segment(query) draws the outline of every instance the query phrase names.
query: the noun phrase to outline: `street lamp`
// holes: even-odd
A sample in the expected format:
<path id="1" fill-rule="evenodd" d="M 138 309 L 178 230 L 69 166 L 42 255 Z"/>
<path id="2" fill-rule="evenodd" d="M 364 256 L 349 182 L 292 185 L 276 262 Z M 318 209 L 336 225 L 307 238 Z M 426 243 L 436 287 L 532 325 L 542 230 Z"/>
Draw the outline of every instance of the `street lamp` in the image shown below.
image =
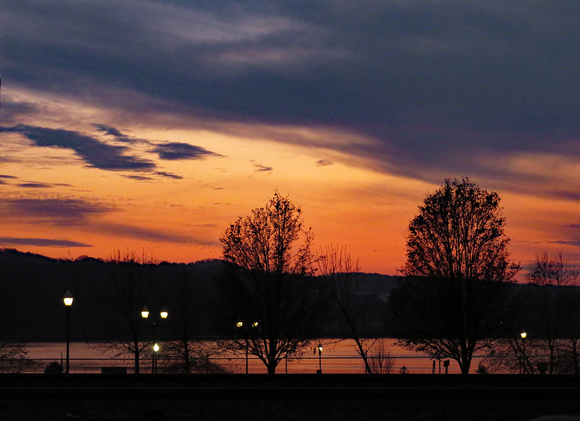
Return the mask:
<path id="1" fill-rule="evenodd" d="M 526 331 L 522 331 L 520 334 L 522 341 L 522 355 L 523 353 L 522 360 L 522 374 L 525 374 L 526 370 L 525 364 L 526 362 L 526 352 L 525 345 L 527 336 L 527 332 Z"/>
<path id="2" fill-rule="evenodd" d="M 157 371 L 157 366 L 158 358 L 157 358 L 160 347 L 158 344 L 159 343 L 154 343 L 153 348 L 153 365 L 154 369 L 152 371 L 154 375 Z"/>
<path id="3" fill-rule="evenodd" d="M 75 297 L 71 294 L 70 290 L 67 290 L 63 298 L 63 301 L 66 308 L 67 319 L 66 324 L 66 369 L 65 373 L 67 374 L 69 373 L 70 341 L 70 310 L 72 306 Z"/>
<path id="4" fill-rule="evenodd" d="M 323 349 L 322 345 L 319 343 L 317 347 L 318 352 L 319 356 L 319 368 L 317 374 L 322 374 L 321 363 L 321 357 Z"/>
<path id="5" fill-rule="evenodd" d="M 157 356 L 160 349 L 159 345 L 156 341 L 156 329 L 157 325 L 156 321 L 153 321 L 153 342 L 154 344 L 152 348 L 152 374 L 156 374 L 157 370 Z M 162 307 L 159 314 L 161 321 L 163 321 L 168 318 L 169 312 L 165 307 Z M 148 320 L 149 318 L 150 312 L 147 306 L 144 306 L 141 312 L 142 319 Z"/>
<path id="6" fill-rule="evenodd" d="M 248 348 L 249 344 L 247 343 L 246 343 L 245 350 L 245 358 L 246 370 L 246 374 L 249 374 L 249 353 Z M 244 322 L 240 320 L 236 324 L 237 328 L 241 328 L 244 326 Z M 252 329 L 258 327 L 259 323 L 260 322 L 256 321 L 251 324 Z"/>

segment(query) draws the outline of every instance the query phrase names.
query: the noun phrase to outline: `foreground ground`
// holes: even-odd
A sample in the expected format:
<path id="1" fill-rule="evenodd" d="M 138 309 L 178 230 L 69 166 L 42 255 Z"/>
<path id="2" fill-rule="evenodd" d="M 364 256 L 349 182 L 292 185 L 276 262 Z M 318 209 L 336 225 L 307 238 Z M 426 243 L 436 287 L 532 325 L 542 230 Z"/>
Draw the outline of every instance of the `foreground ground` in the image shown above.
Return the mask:
<path id="1" fill-rule="evenodd" d="M 229 420 L 234 419 L 253 420 L 419 420 L 442 419 L 465 420 L 528 420 L 555 415 L 580 416 L 580 376 L 482 376 L 400 375 L 378 376 L 352 375 L 215 375 L 170 376 L 162 375 L 0 375 L 0 420 Z"/>

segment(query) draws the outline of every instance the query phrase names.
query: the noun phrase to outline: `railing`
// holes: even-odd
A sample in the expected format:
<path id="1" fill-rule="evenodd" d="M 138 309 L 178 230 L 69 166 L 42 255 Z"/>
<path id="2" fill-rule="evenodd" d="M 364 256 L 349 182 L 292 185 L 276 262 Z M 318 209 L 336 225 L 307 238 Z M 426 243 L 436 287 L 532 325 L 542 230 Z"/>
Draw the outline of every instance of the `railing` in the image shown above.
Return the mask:
<path id="1" fill-rule="evenodd" d="M 324 374 L 365 374 L 365 367 L 363 361 L 360 357 L 348 356 L 314 356 L 303 356 L 299 359 L 281 361 L 277 368 L 276 372 L 280 374 L 314 374 L 320 370 Z M 235 374 L 245 374 L 247 365 L 249 374 L 263 374 L 267 372 L 264 364 L 256 356 L 248 356 L 247 361 L 245 356 L 205 356 L 193 360 L 190 365 L 192 374 L 230 373 Z M 445 368 L 445 360 L 438 361 L 424 356 L 395 356 L 390 357 L 390 368 L 383 365 L 382 374 L 455 374 L 460 372 L 456 363 L 452 362 Z M 130 374 L 135 372 L 133 358 L 69 358 L 70 373 L 81 373 L 86 374 L 119 371 L 125 371 Z M 46 373 L 58 373 L 66 363 L 64 359 L 58 358 L 38 358 L 36 359 L 7 359 L 0 361 L 0 372 Z M 157 370 L 158 374 L 184 372 L 184 362 L 159 356 L 157 360 Z M 150 374 L 152 359 L 147 357 L 140 360 L 140 374 Z"/>

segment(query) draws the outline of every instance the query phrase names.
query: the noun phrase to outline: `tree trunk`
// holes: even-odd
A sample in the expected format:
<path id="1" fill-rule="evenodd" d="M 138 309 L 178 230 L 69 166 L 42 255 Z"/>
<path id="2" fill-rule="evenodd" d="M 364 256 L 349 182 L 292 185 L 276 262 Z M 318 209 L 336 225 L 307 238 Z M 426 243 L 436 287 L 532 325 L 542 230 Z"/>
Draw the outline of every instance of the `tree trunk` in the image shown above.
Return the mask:
<path id="1" fill-rule="evenodd" d="M 462 376 L 463 375 L 468 375 L 470 370 L 471 360 L 472 360 L 471 357 L 462 357 L 459 363 Z"/>
<path id="2" fill-rule="evenodd" d="M 135 359 L 135 364 L 134 370 L 135 374 L 139 374 L 140 366 L 140 354 L 137 340 L 134 345 L 135 347 L 134 351 Z"/>
<path id="3" fill-rule="evenodd" d="M 365 353 L 363 346 L 359 338 L 355 337 L 354 339 L 358 348 L 359 355 L 360 355 L 364 362 L 366 374 L 372 374 L 372 371 L 370 366 L 368 362 L 368 358 L 367 353 Z"/>
<path id="4" fill-rule="evenodd" d="M 578 360 L 577 340 L 572 338 L 572 356 L 574 367 L 574 374 L 580 374 Z"/>

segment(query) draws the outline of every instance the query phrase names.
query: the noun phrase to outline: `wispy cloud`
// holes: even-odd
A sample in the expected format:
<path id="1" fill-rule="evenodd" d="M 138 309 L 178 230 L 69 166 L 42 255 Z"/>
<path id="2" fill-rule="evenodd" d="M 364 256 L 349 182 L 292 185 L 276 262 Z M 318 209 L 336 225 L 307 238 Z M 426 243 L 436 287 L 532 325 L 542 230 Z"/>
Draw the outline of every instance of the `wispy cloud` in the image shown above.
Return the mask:
<path id="1" fill-rule="evenodd" d="M 125 155 L 126 147 L 111 145 L 102 142 L 91 136 L 85 135 L 75 131 L 60 129 L 55 129 L 23 125 L 18 125 L 12 127 L 4 128 L 0 128 L 0 132 L 11 132 L 20 133 L 31 141 L 37 146 L 42 147 L 53 147 L 72 150 L 82 159 L 91 166 L 99 169 L 116 171 L 123 170 L 148 170 L 155 168 L 155 164 L 151 161 L 133 156 Z"/>
<path id="2" fill-rule="evenodd" d="M 160 144 L 153 149 L 153 152 L 159 154 L 160 159 L 169 160 L 203 159 L 208 156 L 220 156 L 220 155 L 198 146 L 191 145 L 186 143 L 172 142 Z"/>
<path id="3" fill-rule="evenodd" d="M 556 244 L 567 245 L 576 246 L 580 247 L 580 239 L 576 239 L 578 240 L 557 240 L 549 242 L 549 243 Z"/>
<path id="4" fill-rule="evenodd" d="M 265 7 L 259 2 L 238 3 L 232 0 L 218 2 L 158 2 L 150 0 L 103 3 L 97 0 L 74 2 L 21 0 L 4 4 L 3 72 L 20 87 L 84 101 L 116 113 L 121 109 L 125 119 L 140 123 L 164 116 L 181 125 L 230 130 L 233 124 L 257 127 L 287 127 L 317 129 L 354 134 L 350 143 L 327 138 L 325 147 L 357 158 L 373 169 L 436 182 L 448 174 L 466 174 L 475 179 L 502 180 L 509 188 L 518 189 L 521 184 L 507 167 L 492 166 L 487 159 L 523 151 L 552 152 L 566 147 L 569 156 L 580 160 L 578 111 L 580 102 L 576 57 L 580 56 L 577 30 L 580 25 L 580 2 L 496 2 L 485 0 L 402 1 L 312 2 L 276 1 Z M 101 168 L 142 169 L 153 164 L 145 159 L 125 156 L 128 151 L 108 146 L 112 159 L 103 161 L 77 147 L 76 153 L 93 166 Z M 169 159 L 194 159 L 200 156 L 194 151 L 165 149 L 157 152 Z M 312 146 L 307 137 L 281 136 L 273 140 Z M 104 126 L 98 129 L 126 143 L 131 139 L 112 127 Z M 575 191 L 567 185 L 565 194 Z M 360 143 L 362 137 L 372 142 Z"/>
<path id="5" fill-rule="evenodd" d="M 274 169 L 270 166 L 266 166 L 258 163 L 254 163 L 253 165 L 255 169 L 255 172 L 272 172 L 273 170 Z"/>
<path id="6" fill-rule="evenodd" d="M 146 181 L 153 180 L 150 174 L 173 179 L 180 179 L 184 177 L 169 172 L 156 170 L 158 166 L 154 161 L 130 154 L 132 150 L 132 144 L 145 144 L 154 146 L 151 152 L 158 154 L 160 159 L 167 160 L 204 159 L 208 157 L 217 157 L 222 156 L 201 147 L 179 142 L 164 142 L 160 143 L 144 139 L 130 137 L 114 127 L 98 124 L 94 124 L 97 130 L 128 144 L 123 146 L 106 144 L 95 137 L 75 131 L 48 128 L 25 125 L 18 125 L 11 127 L 0 127 L 0 132 L 7 132 L 20 133 L 39 147 L 52 147 L 72 150 L 84 161 L 90 166 L 103 170 L 140 172 L 145 174 L 124 176 L 135 180 Z M 20 187 L 35 188 L 48 188 L 52 186 L 45 183 L 23 183 Z"/>
<path id="7" fill-rule="evenodd" d="M 25 188 L 41 189 L 48 188 L 53 188 L 54 186 L 55 185 L 44 183 L 34 182 L 31 182 L 27 183 L 23 183 L 17 184 L 18 187 Z"/>
<path id="8" fill-rule="evenodd" d="M 162 171 L 156 171 L 155 173 L 161 176 L 178 180 L 179 179 L 183 179 L 183 176 L 182 176 L 175 174 Z"/>
<path id="9" fill-rule="evenodd" d="M 331 161 L 326 159 L 319 159 L 321 160 L 317 160 L 316 163 L 317 166 L 327 166 L 332 165 L 335 163 Z"/>
<path id="10" fill-rule="evenodd" d="M 75 241 L 60 239 L 34 238 L 1 237 L 0 238 L 0 244 L 4 245 L 13 246 L 27 246 L 50 247 L 64 248 L 65 247 L 92 247 L 92 245 Z"/>
<path id="11" fill-rule="evenodd" d="M 23 219 L 60 226 L 85 224 L 87 219 L 113 211 L 114 207 L 81 199 L 52 197 L 50 198 L 5 198 L 0 203 L 0 216 L 6 220 L 15 219 Z"/>
<path id="12" fill-rule="evenodd" d="M 123 139 L 127 137 L 127 136 L 121 133 L 120 131 L 113 127 L 104 125 L 102 124 L 94 124 L 94 127 L 103 132 L 107 135 L 110 135 L 120 139 Z"/>
<path id="13" fill-rule="evenodd" d="M 205 239 L 201 239 L 191 236 L 169 232 L 168 230 L 162 231 L 154 230 L 141 227 L 122 224 L 102 224 L 95 224 L 92 228 L 96 231 L 107 234 L 115 234 L 116 236 L 127 237 L 143 241 L 164 242 L 180 244 L 212 245 L 216 245 L 218 241 L 210 241 Z"/>

